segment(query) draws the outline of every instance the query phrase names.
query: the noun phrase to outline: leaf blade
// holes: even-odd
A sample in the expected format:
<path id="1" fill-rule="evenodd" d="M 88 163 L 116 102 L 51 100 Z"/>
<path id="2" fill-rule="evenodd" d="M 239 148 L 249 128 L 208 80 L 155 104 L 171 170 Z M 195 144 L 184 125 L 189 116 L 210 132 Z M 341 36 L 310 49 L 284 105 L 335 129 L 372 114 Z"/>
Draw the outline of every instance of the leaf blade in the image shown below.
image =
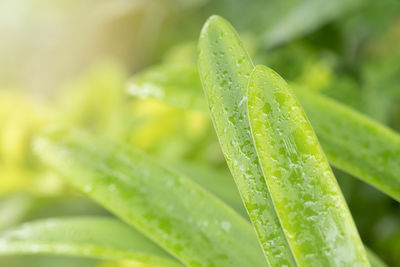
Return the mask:
<path id="1" fill-rule="evenodd" d="M 68 217 L 66 218 L 41 220 L 24 224 L 5 231 L 0 234 L 0 255 L 27 254 L 52 254 L 83 257 L 101 258 L 111 260 L 130 260 L 146 264 L 151 264 L 155 266 L 160 266 L 177 267 L 182 265 L 156 245 L 141 234 L 125 224 L 115 219 L 104 217 Z"/>
<path id="2" fill-rule="evenodd" d="M 264 66 L 256 66 L 251 75 L 248 88 L 248 113 L 255 146 L 258 156 L 270 193 L 291 248 L 299 266 L 369 266 L 365 251 L 350 213 L 339 187 L 315 135 L 312 128 L 294 94 L 280 76 L 270 69 Z"/>
<path id="3" fill-rule="evenodd" d="M 236 32 L 228 22 L 217 16 L 212 16 L 208 20 L 202 30 L 199 42 L 199 71 L 204 91 L 207 97 L 215 130 L 229 167 L 237 185 L 243 201 L 252 222 L 265 255 L 270 265 L 295 265 L 290 249 L 285 238 L 268 192 L 252 141 L 246 108 L 246 90 L 248 77 L 253 69 L 253 65 Z"/>
<path id="4" fill-rule="evenodd" d="M 329 2 L 325 2 L 317 0 L 307 0 L 297 3 L 289 12 L 285 14 L 273 25 L 266 30 L 262 38 L 267 48 L 272 48 L 294 40 L 306 35 L 312 32 L 331 21 L 333 21 L 339 17 L 360 6 L 362 2 L 358 0 L 340 0 Z M 308 15 L 313 13 L 313 16 Z"/>
<path id="5" fill-rule="evenodd" d="M 400 179 L 398 176 L 400 165 L 398 164 L 400 152 L 400 135 L 387 127 L 348 107 L 334 100 L 319 94 L 308 92 L 304 89 L 300 88 L 294 88 L 295 92 L 307 115 L 331 164 L 353 175 L 361 180 L 370 184 L 400 202 Z M 194 84 L 189 87 L 192 90 L 178 90 L 188 99 L 193 98 L 197 98 L 201 87 L 199 79 L 193 81 Z M 186 107 L 193 108 L 206 112 L 207 106 L 204 100 L 204 104 L 196 104 L 196 108 L 189 105 Z M 160 100 L 173 105 L 167 93 Z M 362 149 L 362 157 L 358 156 L 358 149 L 352 149 L 353 146 Z M 161 83 L 156 84 L 164 90 L 169 90 Z M 164 73 L 161 67 L 158 71 Z M 190 100 L 189 103 L 194 103 L 194 100 Z M 373 146 L 372 150 L 366 149 Z M 147 83 L 153 82 L 147 79 Z M 196 69 L 193 64 L 192 69 Z M 386 159 L 383 161 L 379 159 Z"/>
<path id="6" fill-rule="evenodd" d="M 297 90 L 296 93 L 305 110 L 327 156 L 330 162 L 335 166 L 355 176 L 379 189 L 398 201 L 400 201 L 400 178 L 398 174 L 400 171 L 400 164 L 398 164 L 400 157 L 400 138 L 399 134 L 363 115 L 333 100 L 327 98 L 320 95 L 309 93 L 303 90 Z"/>
<path id="7" fill-rule="evenodd" d="M 182 108 L 192 108 L 196 110 L 202 110 L 204 106 L 203 97 L 201 89 L 197 86 L 196 81 L 199 80 L 197 71 L 190 63 L 184 64 L 174 64 L 170 63 L 168 64 L 156 65 L 136 74 L 126 83 L 126 90 L 129 95 L 142 99 L 150 98 L 166 102 L 172 106 Z M 185 93 L 187 91 L 194 93 L 194 97 Z"/>
<path id="8" fill-rule="evenodd" d="M 141 153 L 134 150 L 82 132 L 74 131 L 67 132 L 59 131 L 44 137 L 38 138 L 35 142 L 36 152 L 47 164 L 55 168 L 71 183 L 141 232 L 189 266 L 205 266 L 209 265 L 224 266 L 243 266 L 247 264 L 254 266 L 263 266 L 265 262 L 261 252 L 257 247 L 257 242 L 252 228 L 245 220 L 225 204 L 185 177 L 174 172 L 154 162 Z"/>
<path id="9" fill-rule="evenodd" d="M 237 188 L 235 183 L 229 171 L 218 171 L 203 165 L 198 165 L 186 162 L 172 163 L 168 161 L 168 165 L 174 167 L 174 169 L 185 175 L 204 188 L 209 192 L 213 194 L 234 209 L 234 210 L 247 219 L 248 219 L 247 212 L 244 207 Z"/>

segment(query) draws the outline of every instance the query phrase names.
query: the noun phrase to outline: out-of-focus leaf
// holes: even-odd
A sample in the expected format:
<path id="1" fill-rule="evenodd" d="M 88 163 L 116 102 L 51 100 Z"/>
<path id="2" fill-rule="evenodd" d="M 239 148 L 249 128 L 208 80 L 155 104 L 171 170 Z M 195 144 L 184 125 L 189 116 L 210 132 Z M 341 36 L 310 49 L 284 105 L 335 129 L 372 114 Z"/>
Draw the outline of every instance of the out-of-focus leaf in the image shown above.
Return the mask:
<path id="1" fill-rule="evenodd" d="M 32 156 L 30 145 L 31 138 L 36 131 L 48 123 L 52 119 L 53 115 L 49 108 L 45 105 L 41 105 L 35 102 L 32 98 L 25 95 L 20 91 L 16 89 L 12 91 L 4 91 L 0 90 L 0 183 L 0 194 L 7 194 L 18 191 L 38 192 L 42 194 L 52 194 L 59 193 L 62 189 L 62 185 L 56 182 L 52 184 L 55 180 L 41 175 L 41 171 L 37 161 Z M 39 187 L 38 183 L 42 182 L 47 179 L 47 183 L 41 183 Z"/>
<path id="2" fill-rule="evenodd" d="M 270 1 L 258 0 L 252 0 L 250 4 L 244 1 L 238 0 L 214 0 L 205 5 L 206 12 L 201 15 L 218 14 L 228 19 L 241 32 L 250 32 L 254 34 L 262 45 L 269 48 L 289 42 L 302 37 L 316 30 L 330 22 L 335 21 L 357 9 L 367 2 L 371 1 L 351 0 L 338 0 L 334 1 L 312 0 L 305 0 L 301 1 L 291 0 Z M 199 19 L 205 19 L 197 16 L 190 19 L 186 18 L 186 22 L 191 21 L 197 26 Z M 251 16 L 243 16 L 243 14 L 251 14 Z M 194 29 L 189 30 L 193 33 Z"/>
<path id="3" fill-rule="evenodd" d="M 372 118 L 373 118 L 384 124 L 389 124 L 391 119 L 396 120 L 399 118 L 392 118 L 395 105 L 399 105 L 400 101 L 400 67 L 398 63 L 400 60 L 400 50 L 396 53 L 391 53 L 391 55 L 386 58 L 379 60 L 375 60 L 366 65 L 363 70 L 364 84 L 362 93 L 363 99 L 365 104 L 362 111 Z"/>
<path id="4" fill-rule="evenodd" d="M 301 1 L 295 6 L 285 15 L 281 18 L 277 20 L 277 23 L 267 30 L 264 35 L 263 39 L 267 47 L 273 47 L 300 37 L 307 34 L 328 22 L 344 14 L 350 10 L 361 4 L 362 1 L 358 0 L 340 0 L 332 1 L 310 0 L 304 0 L 306 1 Z"/>
<path id="5" fill-rule="evenodd" d="M 41 254 L 64 255 L 76 257 L 84 257 L 99 258 L 113 260 L 132 260 L 122 266 L 137 266 L 141 264 L 149 266 L 181 266 L 178 262 L 174 261 L 171 257 L 137 231 L 116 219 L 101 217 L 65 217 L 67 218 L 41 220 L 24 224 L 0 233 L 0 263 L 8 264 L 15 261 L 7 259 L 11 255 L 25 255 L 29 254 L 36 255 Z M 50 259 L 44 258 L 39 260 L 40 264 L 33 264 L 37 261 L 29 260 L 30 264 L 25 263 L 25 260 L 16 261 L 23 266 L 50 266 L 55 262 Z M 372 267 L 379 267 L 386 266 L 379 258 L 370 251 L 367 251 Z M 61 261 L 71 262 L 61 257 Z M 109 265 L 112 266 L 120 266 L 122 265 Z"/>
<path id="6" fill-rule="evenodd" d="M 254 226 L 265 255 L 270 265 L 295 265 L 291 250 L 287 242 L 268 191 L 252 140 L 246 107 L 246 91 L 249 75 L 254 67 L 236 32 L 228 22 L 217 16 L 212 16 L 206 23 L 201 32 L 199 43 L 199 71 L 203 87 L 206 94 L 211 112 L 211 117 L 224 154 L 251 220 Z"/>
<path id="7" fill-rule="evenodd" d="M 186 63 L 181 65 L 175 64 L 163 64 L 143 70 L 142 72 L 133 76 L 126 85 L 126 89 L 130 95 L 134 95 L 140 99 L 155 99 L 179 108 L 187 108 L 206 112 L 208 108 L 205 100 L 204 93 L 201 87 L 200 81 L 197 68 L 195 64 Z M 178 99 L 182 99 L 187 100 L 184 102 L 176 101 L 175 97 Z"/>
<path id="8" fill-rule="evenodd" d="M 141 73 L 137 74 L 128 82 L 127 89 L 129 94 L 141 98 L 151 98 L 159 100 L 166 100 L 168 104 L 182 108 L 188 108 L 201 109 L 204 102 L 203 99 L 204 97 L 202 91 L 191 87 L 196 86 L 196 80 L 198 80 L 198 74 L 197 69 L 193 68 L 191 64 L 171 64 L 166 66 L 162 65 L 153 67 Z M 189 90 L 192 92 L 197 94 L 196 97 L 192 97 L 180 91 L 182 90 Z"/>
<path id="9" fill-rule="evenodd" d="M 168 165 L 173 167 L 178 171 L 190 178 L 225 202 L 243 216 L 248 217 L 247 213 L 244 207 L 237 188 L 232 176 L 228 170 L 224 171 L 220 170 L 221 171 L 214 170 L 209 167 L 186 162 L 180 162 L 176 163 L 168 163 Z"/>
<path id="10" fill-rule="evenodd" d="M 331 164 L 336 166 L 370 184 L 394 198 L 400 201 L 400 179 L 397 174 L 400 173 L 399 154 L 400 156 L 400 136 L 388 128 L 370 119 L 364 115 L 333 100 L 318 94 L 309 92 L 305 89 L 295 88 L 295 92 L 307 115 Z M 180 89 L 179 91 L 188 97 L 197 98 L 201 86 L 199 80 L 196 79 L 190 88 L 194 91 Z M 168 94 L 164 94 L 163 102 L 170 103 Z M 204 101 L 202 110 L 206 111 L 206 103 Z M 169 90 L 162 84 L 158 85 L 165 90 Z M 146 83 L 153 83 L 150 79 Z M 161 68 L 159 72 L 165 72 Z M 193 64 L 192 69 L 196 68 Z"/>
<path id="11" fill-rule="evenodd" d="M 21 220 L 29 209 L 31 205 L 31 200 L 28 196 L 21 194 L 17 194 L 15 195 L 5 197 L 4 195 L 0 201 L 0 215 L 1 213 L 0 222 L 0 231 L 17 223 Z"/>
<path id="12" fill-rule="evenodd" d="M 129 112 L 124 109 L 125 105 L 121 88 L 126 78 L 125 70 L 121 65 L 113 61 L 104 61 L 95 65 L 82 75 L 76 78 L 71 80 L 63 86 L 61 94 L 58 95 L 57 104 L 57 121 L 67 125 L 81 126 L 96 131 L 107 132 L 108 135 L 114 136 L 118 136 L 118 131 L 121 131 L 121 125 L 114 121 L 116 117 L 123 116 L 122 112 Z"/>
<path id="13" fill-rule="evenodd" d="M 0 218 L 0 230 L 2 230 L 23 222 L 52 217 L 66 216 L 93 215 L 97 216 L 100 215 L 109 215 L 109 213 L 99 206 L 87 198 L 80 196 L 64 195 L 52 196 L 40 195 L 20 192 L 1 196 L 0 201 L 0 214 L 3 214 Z"/>
<path id="14" fill-rule="evenodd" d="M 90 257 L 116 260 L 127 259 L 156 266 L 182 266 L 160 248 L 141 234 L 131 228 L 127 225 L 115 219 L 103 217 L 69 217 L 60 219 L 50 219 L 23 224 L 23 225 L 0 233 L 0 255 L 27 254 L 52 254 L 85 257 Z"/>
<path id="15" fill-rule="evenodd" d="M 366 250 L 368 258 L 368 259 L 371 265 L 371 267 L 386 267 L 387 265 L 373 252 L 369 249 L 366 246 Z"/>
<path id="16" fill-rule="evenodd" d="M 234 181 L 231 175 L 229 175 L 222 171 L 215 171 L 208 168 L 209 167 L 200 166 L 188 163 L 178 162 L 180 163 L 167 163 L 184 174 L 194 180 L 199 184 L 208 190 L 213 193 L 240 213 L 248 219 L 248 215 L 246 212 L 242 203 L 241 199 Z M 367 256 L 372 267 L 382 267 L 387 266 L 384 262 L 369 249 L 366 247 Z M 355 180 L 348 180 L 351 181 L 357 181 Z"/>
<path id="17" fill-rule="evenodd" d="M 331 163 L 336 166 L 372 185 L 399 201 L 400 201 L 400 178 L 398 175 L 400 172 L 400 136 L 388 128 L 349 108 L 334 101 L 319 95 L 306 92 L 305 90 L 297 90 L 296 94 L 300 101 L 321 143 L 323 149 Z"/>
<path id="18" fill-rule="evenodd" d="M 14 88 L 13 92 L 0 90 L 0 164 L 10 165 L 25 164 L 29 155 L 29 146 L 30 138 L 33 132 L 49 121 L 51 115 L 47 107 L 45 107 L 38 105 L 28 97 Z"/>
<path id="19" fill-rule="evenodd" d="M 298 266 L 369 266 L 365 250 L 343 196 L 326 158 L 314 132 L 293 92 L 289 88 L 285 81 L 275 72 L 264 66 L 256 66 L 250 76 L 247 94 L 247 103 L 249 120 L 252 134 L 259 161 L 275 207 L 289 244 Z"/>
<path id="20" fill-rule="evenodd" d="M 252 228 L 243 218 L 222 202 L 196 184 L 185 177 L 154 162 L 141 153 L 134 150 L 82 132 L 70 131 L 71 132 L 57 131 L 46 136 L 38 138 L 35 143 L 35 153 L 50 166 L 58 170 L 68 181 L 127 222 L 138 229 L 162 247 L 181 260 L 184 264 L 192 266 L 265 266 L 265 261 L 259 248 Z"/>
<path id="21" fill-rule="evenodd" d="M 54 266 L 61 267 L 98 267 L 98 262 L 99 260 L 91 258 L 87 258 L 55 255 L 12 255 L 8 256 L 0 256 L 0 265 L 10 267 L 56 267 Z"/>

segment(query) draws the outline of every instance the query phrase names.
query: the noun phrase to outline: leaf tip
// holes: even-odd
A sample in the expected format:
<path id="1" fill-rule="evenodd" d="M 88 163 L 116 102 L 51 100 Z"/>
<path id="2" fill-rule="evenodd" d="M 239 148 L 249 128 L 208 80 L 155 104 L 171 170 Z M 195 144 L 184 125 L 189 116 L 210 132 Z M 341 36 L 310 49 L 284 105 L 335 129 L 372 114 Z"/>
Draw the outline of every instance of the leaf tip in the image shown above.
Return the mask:
<path id="1" fill-rule="evenodd" d="M 205 23 L 201 31 L 200 38 L 200 39 L 204 39 L 206 37 L 213 31 L 220 31 L 221 26 L 224 26 L 229 25 L 230 27 L 230 23 L 222 17 L 218 15 L 213 15 L 209 17 Z"/>
<path id="2" fill-rule="evenodd" d="M 285 84 L 286 84 L 285 80 L 275 71 L 272 69 L 264 65 L 258 65 L 256 66 L 255 66 L 250 75 L 250 79 L 248 80 L 253 81 L 259 79 L 268 80 L 278 82 Z"/>

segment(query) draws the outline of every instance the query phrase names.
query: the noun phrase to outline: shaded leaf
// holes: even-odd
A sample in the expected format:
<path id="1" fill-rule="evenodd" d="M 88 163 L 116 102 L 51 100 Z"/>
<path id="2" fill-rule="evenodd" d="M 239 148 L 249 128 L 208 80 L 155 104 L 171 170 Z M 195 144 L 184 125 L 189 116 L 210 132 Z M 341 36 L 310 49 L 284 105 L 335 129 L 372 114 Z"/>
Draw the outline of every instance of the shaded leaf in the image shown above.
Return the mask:
<path id="1" fill-rule="evenodd" d="M 331 163 L 337 167 L 344 170 L 349 173 L 374 186 L 384 192 L 398 201 L 400 201 L 400 178 L 397 173 L 400 173 L 400 136 L 388 128 L 349 108 L 339 103 L 322 96 L 298 90 L 296 94 L 300 101 L 321 143 L 323 149 Z"/>
<path id="2" fill-rule="evenodd" d="M 358 112 L 336 101 L 315 93 L 305 91 L 305 89 L 295 88 L 295 93 L 303 107 L 317 135 L 326 155 L 330 163 L 372 185 L 397 200 L 400 201 L 400 179 L 397 175 L 400 171 L 399 157 L 400 153 L 400 138 L 399 134 Z M 188 88 L 193 90 L 183 90 L 183 88 L 179 91 L 187 97 L 197 98 L 201 87 L 199 79 L 193 79 L 193 85 Z M 172 104 L 167 93 L 161 100 L 167 103 Z M 208 105 L 203 100 L 202 109 L 205 113 Z M 158 87 L 167 90 L 169 88 L 160 83 Z M 167 70 L 159 68 L 160 73 Z M 146 83 L 153 83 L 150 79 Z M 196 69 L 193 64 L 192 69 Z M 182 72 L 180 76 L 185 76 Z M 189 103 L 194 103 L 192 99 Z"/>
<path id="3" fill-rule="evenodd" d="M 193 180 L 211 193 L 215 195 L 234 209 L 241 215 L 248 218 L 246 210 L 244 207 L 237 188 L 232 176 L 228 170 L 224 171 L 220 170 L 215 170 L 207 166 L 192 164 L 194 163 L 182 162 L 174 163 L 168 162 L 168 166 L 174 167 L 174 169 L 185 175 L 189 178 Z"/>
<path id="4" fill-rule="evenodd" d="M 177 267 L 182 265 L 175 260 L 156 245 L 145 237 L 127 225 L 115 219 L 103 217 L 66 217 L 68 218 L 42 220 L 24 224 L 23 225 L 6 231 L 0 234 L 0 255 L 27 254 L 52 254 L 85 257 L 90 257 L 114 260 L 128 259 L 134 261 L 155 266 L 166 266 Z"/>
<path id="5" fill-rule="evenodd" d="M 361 4 L 361 0 L 340 0 L 332 1 L 310 0 L 304 0 L 306 1 L 301 1 L 288 12 L 278 19 L 276 24 L 270 27 L 263 36 L 263 40 L 267 47 L 269 48 L 286 43 L 309 33 L 342 15 Z"/>
<path id="6" fill-rule="evenodd" d="M 82 132 L 74 131 L 67 132 L 61 131 L 56 131 L 45 137 L 38 138 L 35 143 L 35 151 L 46 163 L 59 171 L 68 181 L 147 236 L 189 266 L 264 266 L 265 262 L 251 226 L 243 218 L 222 202 L 185 177 L 166 168 L 148 158 L 143 154 L 134 150 Z"/>

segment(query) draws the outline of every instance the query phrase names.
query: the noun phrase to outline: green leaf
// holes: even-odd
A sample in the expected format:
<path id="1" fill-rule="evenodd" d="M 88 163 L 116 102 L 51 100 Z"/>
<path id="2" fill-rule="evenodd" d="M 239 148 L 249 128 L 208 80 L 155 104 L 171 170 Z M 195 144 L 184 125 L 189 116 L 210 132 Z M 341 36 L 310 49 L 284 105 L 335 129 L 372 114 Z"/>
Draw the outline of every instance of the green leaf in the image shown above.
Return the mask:
<path id="1" fill-rule="evenodd" d="M 295 265 L 294 261 L 269 195 L 253 144 L 246 109 L 246 89 L 249 75 L 253 69 L 253 65 L 236 32 L 228 22 L 217 16 L 212 16 L 206 23 L 202 30 L 199 42 L 199 71 L 204 90 L 208 100 L 215 129 L 229 167 L 237 185 L 243 201 L 252 222 L 265 255 L 271 266 Z"/>
<path id="2" fill-rule="evenodd" d="M 287 239 L 295 257 L 298 266 L 369 266 L 365 251 L 346 203 L 326 158 L 300 104 L 284 80 L 275 72 L 264 66 L 256 66 L 250 77 L 247 96 L 248 114 L 254 143 L 269 191 Z"/>
<path id="3" fill-rule="evenodd" d="M 9 196 L 1 196 L 0 201 L 0 214 L 3 214 L 0 218 L 0 231 L 9 227 L 16 223 L 20 222 L 20 221 L 31 207 L 31 201 L 30 197 L 24 194 L 14 194 Z"/>
<path id="4" fill-rule="evenodd" d="M 204 104 L 203 98 L 204 98 L 202 90 L 199 87 L 193 88 L 199 80 L 197 69 L 192 67 L 192 64 L 186 63 L 188 64 L 168 64 L 156 66 L 150 68 L 137 74 L 130 79 L 127 84 L 127 90 L 130 95 L 137 97 L 140 99 L 149 98 L 166 101 L 170 105 L 181 108 L 188 108 L 199 109 L 201 110 Z M 196 95 L 194 97 L 181 91 L 189 91 Z"/>
<path id="5" fill-rule="evenodd" d="M 400 149 L 400 137 L 398 133 L 350 108 L 332 99 L 301 89 L 295 89 L 295 93 L 303 107 L 331 164 L 355 176 L 368 183 L 397 200 L 400 201 L 400 167 L 399 161 Z M 195 103 L 201 90 L 201 86 L 199 78 L 192 80 L 193 84 L 180 88 L 169 85 L 181 76 L 185 76 L 186 71 L 172 76 L 166 76 L 168 66 L 164 65 L 156 70 L 160 75 L 165 75 L 166 79 L 162 81 L 157 81 L 157 86 L 165 92 L 160 100 L 169 104 L 174 105 L 171 97 L 178 92 L 184 94 L 181 98 L 190 99 L 186 103 Z M 190 105 L 186 107 L 206 111 L 208 105 L 203 101 L 194 107 Z M 150 84 L 154 82 L 151 78 L 144 83 Z M 192 73 L 195 68 L 194 64 L 189 72 Z M 168 93 L 169 90 L 176 90 L 175 93 Z M 186 65 L 186 69 L 191 68 Z"/>
<path id="6" fill-rule="evenodd" d="M 244 208 L 239 194 L 235 183 L 231 175 L 227 175 L 225 172 L 212 170 L 209 167 L 192 164 L 186 162 L 172 163 L 169 162 L 168 165 L 173 166 L 177 170 L 184 174 L 188 177 L 192 179 L 206 189 L 214 194 L 237 211 L 242 215 L 248 218 L 248 216 Z M 368 259 L 372 267 L 383 267 L 387 265 L 369 249 L 365 246 L 366 250 Z"/>
<path id="7" fill-rule="evenodd" d="M 84 215 L 103 215 L 108 214 L 108 212 L 85 197 L 81 196 L 64 195 L 50 196 L 43 196 L 36 194 L 27 193 L 19 192 L 21 193 L 16 193 L 0 196 L 0 214 L 3 214 L 0 218 L 0 231 L 21 223 L 22 222 L 34 220 L 51 217 Z"/>
<path id="8" fill-rule="evenodd" d="M 331 163 L 335 166 L 353 175 L 383 191 L 398 201 L 400 201 L 400 163 L 400 136 L 396 133 L 388 128 L 349 108 L 325 97 L 304 91 L 298 90 L 296 93 L 321 143 L 323 149 Z"/>
<path id="9" fill-rule="evenodd" d="M 363 2 L 359 0 L 338 0 L 332 1 L 310 0 L 302 0 L 279 19 L 276 19 L 277 23 L 268 29 L 263 36 L 263 40 L 268 48 L 274 47 L 301 37 L 317 29 L 330 21 L 331 21 L 357 7 Z"/>
<path id="10" fill-rule="evenodd" d="M 174 163 L 168 162 L 168 166 L 172 167 L 176 170 L 185 175 L 207 190 L 211 193 L 215 195 L 220 199 L 231 207 L 241 215 L 248 218 L 247 212 L 244 207 L 237 188 L 232 176 L 228 170 L 221 171 L 215 170 L 207 166 L 199 165 L 187 162 L 182 162 Z"/>
<path id="11" fill-rule="evenodd" d="M 99 260 L 91 258 L 77 257 L 66 256 L 56 255 L 58 256 L 52 255 L 12 255 L 8 256 L 0 257 L 0 266 L 15 267 L 72 267 L 104 267 L 99 264 Z M 138 265 L 141 267 L 155 267 L 153 266 L 148 266 Z M 137 266 L 129 266 L 132 267 L 139 267 Z M 111 262 L 107 260 L 103 261 Z"/>
<path id="12" fill-rule="evenodd" d="M 221 201 L 184 176 L 168 169 L 153 161 L 141 153 L 122 145 L 117 145 L 97 137 L 77 131 L 64 132 L 57 131 L 45 137 L 37 138 L 35 142 L 35 153 L 48 164 L 56 169 L 71 183 L 141 232 L 189 266 L 265 266 L 265 261 L 259 248 L 253 230 L 246 220 Z"/>
<path id="13" fill-rule="evenodd" d="M 49 219 L 26 223 L 21 226 L 10 229 L 0 234 L 0 255 L 6 256 L 11 255 L 31 254 L 35 255 L 40 254 L 66 255 L 70 256 L 99 258 L 113 260 L 129 260 L 158 266 L 182 266 L 178 263 L 173 261 L 170 256 L 141 234 L 125 224 L 115 219 L 104 217 L 81 217 L 70 217 L 58 219 Z M 368 257 L 373 267 L 381 267 L 386 266 L 380 259 L 369 250 L 367 250 Z M 224 179 L 224 183 L 229 187 L 234 186 L 234 182 Z M 217 195 L 224 191 L 220 186 L 215 190 Z M 237 201 L 241 200 L 237 194 Z M 189 168 L 186 164 L 184 168 Z"/>
<path id="14" fill-rule="evenodd" d="M 69 217 L 65 218 L 41 220 L 24 224 L 21 226 L 8 230 L 0 234 L 0 255 L 27 254 L 52 254 L 85 257 L 99 258 L 113 260 L 129 260 L 154 266 L 162 266 L 177 267 L 182 265 L 175 260 L 155 244 L 129 226 L 115 219 L 103 217 Z"/>
<path id="15" fill-rule="evenodd" d="M 225 172 L 218 172 L 209 168 L 209 167 L 180 162 L 178 163 L 169 163 L 167 164 L 172 166 L 196 182 L 228 204 L 236 210 L 242 215 L 248 218 L 248 216 L 243 207 L 243 205 L 235 183 L 231 175 L 226 175 Z M 369 249 L 366 247 L 367 256 L 372 267 L 383 267 L 387 265 Z"/>
<path id="16" fill-rule="evenodd" d="M 371 267 L 386 267 L 387 265 L 372 251 L 367 247 L 366 248 L 365 246 L 368 258 L 368 259 L 371 265 Z"/>
<path id="17" fill-rule="evenodd" d="M 167 163 L 184 174 L 188 177 L 192 179 L 196 182 L 228 204 L 236 210 L 242 215 L 248 218 L 247 213 L 245 213 L 241 199 L 234 181 L 230 174 L 227 178 L 227 175 L 223 172 L 218 172 L 207 167 L 203 166 L 199 166 L 192 164 L 180 162 L 178 163 Z M 383 267 L 387 265 L 376 255 L 369 249 L 365 246 L 366 250 L 368 259 L 372 267 Z"/>

